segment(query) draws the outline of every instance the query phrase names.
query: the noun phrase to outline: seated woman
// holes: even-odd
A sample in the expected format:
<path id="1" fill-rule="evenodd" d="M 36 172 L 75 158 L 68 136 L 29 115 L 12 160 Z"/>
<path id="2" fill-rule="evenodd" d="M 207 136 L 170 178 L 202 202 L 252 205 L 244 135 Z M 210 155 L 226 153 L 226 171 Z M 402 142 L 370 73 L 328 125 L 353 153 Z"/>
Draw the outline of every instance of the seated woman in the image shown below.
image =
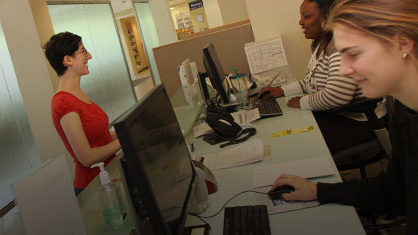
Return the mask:
<path id="1" fill-rule="evenodd" d="M 50 39 L 45 45 L 45 52 L 47 59 L 58 75 L 60 80 L 57 91 L 52 100 L 51 110 L 53 123 L 66 148 L 73 158 L 76 166 L 74 184 L 74 189 L 76 194 L 80 193 L 100 172 L 99 168 L 91 169 L 90 166 L 99 162 L 105 162 L 106 166 L 115 155 L 116 152 L 121 148 L 115 132 L 110 132 L 108 128 L 109 122 L 108 117 L 105 112 L 88 97 L 80 87 L 81 76 L 89 74 L 88 62 L 92 57 L 83 44 L 81 37 L 69 32 L 65 32 L 54 35 Z"/>
<path id="2" fill-rule="evenodd" d="M 312 48 L 313 52 L 308 65 L 306 77 L 298 82 L 286 85 L 280 88 L 274 87 L 265 87 L 260 90 L 259 95 L 265 92 L 271 92 L 263 97 L 263 99 L 275 97 L 288 96 L 305 93 L 304 97 L 292 97 L 288 102 L 288 106 L 298 108 L 312 110 L 316 120 L 329 149 L 332 154 L 367 141 L 375 137 L 374 132 L 366 122 L 367 118 L 351 113 L 337 114 L 329 112 L 321 112 L 346 105 L 358 98 L 363 96 L 361 90 L 355 82 L 351 79 L 338 74 L 341 60 L 340 53 L 335 50 L 332 32 L 328 32 L 323 29 L 330 8 L 335 0 L 304 0 L 300 7 L 300 13 L 301 17 L 299 22 L 307 39 L 312 39 Z M 379 118 L 385 114 L 384 109 L 379 112 Z"/>
<path id="3" fill-rule="evenodd" d="M 392 144 L 392 158 L 389 163 L 388 170 L 377 177 L 332 184 L 324 183 L 316 184 L 296 176 L 288 175 L 282 175 L 273 183 L 272 190 L 281 185 L 292 185 L 296 190 L 292 193 L 286 193 L 281 196 L 286 200 L 308 201 L 317 200 L 322 204 L 329 203 L 340 203 L 355 206 L 364 211 L 372 213 L 389 214 L 393 215 L 400 214 L 407 215 L 407 234 L 418 234 L 418 63 L 418 0 L 399 0 L 395 1 L 377 0 L 343 0 L 335 6 L 330 15 L 328 23 L 333 30 L 337 49 L 342 55 L 340 74 L 352 78 L 362 88 L 364 96 L 373 98 L 391 95 L 395 100 L 390 103 L 389 131 Z"/>

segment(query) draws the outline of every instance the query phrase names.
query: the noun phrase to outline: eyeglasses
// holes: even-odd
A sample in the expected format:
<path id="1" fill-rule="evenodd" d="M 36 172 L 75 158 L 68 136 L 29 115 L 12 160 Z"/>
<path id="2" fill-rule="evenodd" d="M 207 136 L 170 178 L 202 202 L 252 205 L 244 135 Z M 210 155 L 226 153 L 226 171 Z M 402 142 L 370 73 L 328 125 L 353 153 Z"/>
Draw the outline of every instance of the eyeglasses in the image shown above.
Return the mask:
<path id="1" fill-rule="evenodd" d="M 82 53 L 86 55 L 88 54 L 88 52 L 86 48 L 84 48 L 79 51 L 74 52 L 76 53 Z"/>

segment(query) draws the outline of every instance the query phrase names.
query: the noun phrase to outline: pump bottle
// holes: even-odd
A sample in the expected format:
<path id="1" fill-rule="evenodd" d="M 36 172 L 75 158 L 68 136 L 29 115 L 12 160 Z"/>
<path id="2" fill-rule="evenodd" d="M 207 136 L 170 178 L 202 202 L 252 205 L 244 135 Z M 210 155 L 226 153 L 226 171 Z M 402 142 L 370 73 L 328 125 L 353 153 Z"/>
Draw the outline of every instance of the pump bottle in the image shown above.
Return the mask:
<path id="1" fill-rule="evenodd" d="M 117 183 L 111 182 L 108 172 L 104 170 L 104 163 L 100 162 L 91 166 L 90 168 L 99 167 L 101 171 L 99 175 L 101 184 L 101 186 L 97 189 L 96 194 L 98 198 L 103 209 L 103 215 L 105 224 L 116 228 L 123 224 L 124 220 L 124 214 L 125 214 L 119 187 Z"/>

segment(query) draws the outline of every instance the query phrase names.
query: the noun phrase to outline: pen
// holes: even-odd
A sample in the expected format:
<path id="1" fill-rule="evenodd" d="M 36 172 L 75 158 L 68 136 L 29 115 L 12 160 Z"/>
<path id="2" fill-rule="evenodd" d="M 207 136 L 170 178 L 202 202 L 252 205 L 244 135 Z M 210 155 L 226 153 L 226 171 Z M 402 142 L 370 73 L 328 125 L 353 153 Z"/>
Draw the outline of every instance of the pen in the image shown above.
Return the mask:
<path id="1" fill-rule="evenodd" d="M 278 76 L 282 73 L 280 72 L 278 72 L 270 81 L 267 86 L 268 87 L 270 87 L 274 80 L 278 77 L 280 77 Z"/>

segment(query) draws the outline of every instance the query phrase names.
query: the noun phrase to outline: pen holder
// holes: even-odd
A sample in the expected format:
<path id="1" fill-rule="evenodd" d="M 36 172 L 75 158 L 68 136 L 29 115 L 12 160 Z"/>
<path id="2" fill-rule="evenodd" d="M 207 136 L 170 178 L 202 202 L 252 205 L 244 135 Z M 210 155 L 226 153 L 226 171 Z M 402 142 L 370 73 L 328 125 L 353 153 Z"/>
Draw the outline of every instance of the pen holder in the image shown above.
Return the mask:
<path id="1" fill-rule="evenodd" d="M 232 87 L 231 89 L 237 98 L 237 100 L 238 104 L 242 107 L 246 106 L 248 102 L 248 78 L 245 73 L 238 73 L 235 75 L 230 75 L 229 78 Z"/>

